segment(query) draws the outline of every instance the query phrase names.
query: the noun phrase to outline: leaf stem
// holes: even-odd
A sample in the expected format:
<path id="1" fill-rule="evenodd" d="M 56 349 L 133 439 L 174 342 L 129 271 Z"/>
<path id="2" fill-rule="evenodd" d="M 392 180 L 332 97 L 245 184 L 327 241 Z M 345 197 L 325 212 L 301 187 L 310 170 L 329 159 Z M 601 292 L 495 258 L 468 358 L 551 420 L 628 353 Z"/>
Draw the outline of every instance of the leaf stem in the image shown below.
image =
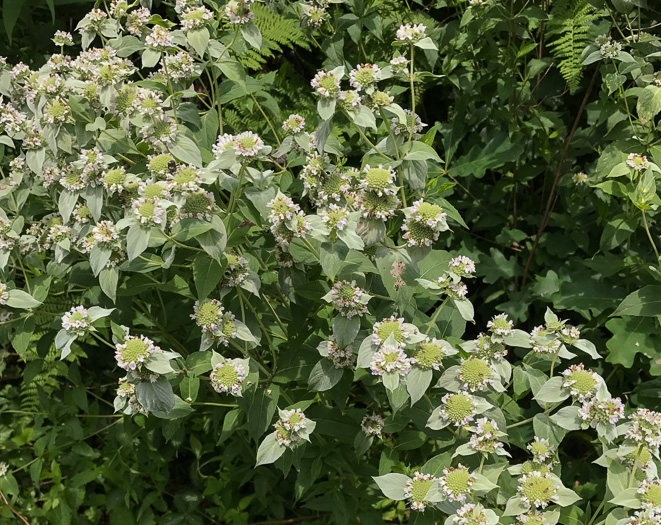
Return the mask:
<path id="1" fill-rule="evenodd" d="M 659 255 L 659 253 L 651 235 L 646 218 L 645 210 L 641 210 L 645 230 L 647 234 L 649 240 L 654 250 L 657 260 L 657 264 L 660 262 L 661 258 Z"/>
<path id="2" fill-rule="evenodd" d="M 449 297 L 446 297 L 441 304 L 428 324 L 426 331 L 425 330 L 425 335 L 428 335 L 431 329 L 431 328 L 435 323 L 440 313 L 449 299 Z"/>

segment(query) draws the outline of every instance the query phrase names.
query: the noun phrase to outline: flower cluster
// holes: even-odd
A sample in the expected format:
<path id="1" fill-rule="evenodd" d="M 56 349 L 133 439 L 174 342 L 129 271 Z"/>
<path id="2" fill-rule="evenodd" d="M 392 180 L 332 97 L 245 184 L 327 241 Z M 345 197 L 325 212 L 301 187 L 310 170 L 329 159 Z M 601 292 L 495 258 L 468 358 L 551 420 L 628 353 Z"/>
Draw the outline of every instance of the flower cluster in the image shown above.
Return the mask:
<path id="1" fill-rule="evenodd" d="M 163 352 L 160 348 L 154 344 L 152 340 L 144 336 L 131 336 L 127 334 L 123 343 L 116 345 L 116 349 L 115 358 L 119 367 L 125 370 L 143 372 L 144 370 L 144 365 L 155 352 Z"/>
<path id="2" fill-rule="evenodd" d="M 405 211 L 406 219 L 402 227 L 404 233 L 403 237 L 411 247 L 420 246 L 430 246 L 439 238 L 440 233 L 449 229 L 446 219 L 446 215 L 440 206 L 434 204 L 426 203 L 421 199 L 414 202 L 412 207 Z M 458 266 L 462 264 L 460 261 Z"/>
<path id="3" fill-rule="evenodd" d="M 578 412 L 580 418 L 594 428 L 600 423 L 610 425 L 614 425 L 624 417 L 624 405 L 619 398 L 611 398 L 603 400 L 590 400 L 583 403 Z"/>
<path id="4" fill-rule="evenodd" d="M 355 316 L 362 316 L 367 310 L 367 304 L 371 297 L 366 292 L 356 285 L 356 281 L 338 281 L 333 286 L 330 292 L 330 298 L 333 305 L 339 314 L 349 319 Z"/>
<path id="5" fill-rule="evenodd" d="M 411 361 L 403 350 L 399 346 L 391 345 L 383 345 L 373 356 L 370 363 L 370 367 L 372 374 L 382 376 L 389 373 L 395 373 L 404 378 L 411 371 Z"/>
<path id="6" fill-rule="evenodd" d="M 532 453 L 533 457 L 533 462 L 540 463 L 544 463 L 555 455 L 555 447 L 546 439 L 535 436 L 533 441 L 527 445 L 527 449 Z"/>
<path id="7" fill-rule="evenodd" d="M 449 393 L 444 395 L 442 399 L 442 404 L 440 412 L 441 417 L 445 420 L 456 426 L 461 427 L 467 425 L 473 420 L 476 413 L 476 407 L 475 400 L 472 395 L 464 392 L 458 393 Z"/>
<path id="8" fill-rule="evenodd" d="M 524 474 L 519 480 L 518 491 L 523 501 L 532 506 L 544 509 L 551 503 L 558 501 L 559 497 L 557 492 L 559 487 L 552 480 L 549 473 L 542 474 L 540 471 L 534 471 L 528 474 Z"/>
<path id="9" fill-rule="evenodd" d="M 340 346 L 335 337 L 331 335 L 327 344 L 327 353 L 328 357 L 333 363 L 336 368 L 345 368 L 352 367 L 354 363 L 354 356 L 352 347 L 350 345 Z"/>
<path id="10" fill-rule="evenodd" d="M 383 417 L 377 414 L 368 414 L 362 419 L 361 424 L 361 429 L 364 434 L 368 436 L 380 436 L 383 429 L 385 423 Z"/>
<path id="11" fill-rule="evenodd" d="M 227 359 L 215 365 L 210 374 L 211 385 L 217 393 L 228 393 L 235 396 L 240 395 L 241 389 L 244 381 L 247 375 L 242 359 Z"/>
<path id="12" fill-rule="evenodd" d="M 79 335 L 83 335 L 89 330 L 91 323 L 87 309 L 81 305 L 73 307 L 65 314 L 61 317 L 62 328 L 72 334 Z"/>
<path id="13" fill-rule="evenodd" d="M 301 409 L 293 409 L 289 410 L 280 410 L 280 419 L 275 424 L 275 433 L 277 441 L 281 446 L 290 447 L 294 446 L 299 443 L 304 439 L 307 439 L 309 420 L 305 415 Z"/>
<path id="14" fill-rule="evenodd" d="M 433 484 L 439 482 L 439 479 L 430 474 L 424 474 L 416 470 L 413 477 L 406 482 L 404 496 L 409 502 L 411 509 L 421 512 L 423 512 L 428 504 L 427 495 Z"/>
<path id="15" fill-rule="evenodd" d="M 477 420 L 475 429 L 471 428 L 472 433 L 469 442 L 470 446 L 475 450 L 484 453 L 496 453 L 498 449 L 502 449 L 505 445 L 498 439 L 503 433 L 499 431 L 496 421 L 490 420 L 486 417 L 483 417 Z"/>
<path id="16" fill-rule="evenodd" d="M 645 442 L 650 447 L 657 449 L 661 446 L 661 413 L 644 408 L 638 408 L 635 413 L 629 415 L 630 423 L 626 435 L 627 438 L 639 443 Z"/>
<path id="17" fill-rule="evenodd" d="M 571 396 L 582 403 L 593 397 L 600 388 L 601 384 L 598 380 L 598 376 L 591 369 L 585 370 L 583 363 L 576 365 L 572 365 L 561 374 L 565 377 L 562 384 L 563 388 L 569 389 Z"/>
<path id="18" fill-rule="evenodd" d="M 464 384 L 464 389 L 473 392 L 484 390 L 486 387 L 494 382 L 492 369 L 488 362 L 474 355 L 470 355 L 467 359 L 462 359 L 460 367 L 459 376 L 460 381 Z"/>
<path id="19" fill-rule="evenodd" d="M 450 501 L 464 502 L 471 495 L 473 482 L 476 478 L 475 474 L 470 472 L 468 468 L 460 464 L 456 467 L 450 467 L 443 470 L 444 475 L 440 478 L 440 482 L 443 492 Z"/>

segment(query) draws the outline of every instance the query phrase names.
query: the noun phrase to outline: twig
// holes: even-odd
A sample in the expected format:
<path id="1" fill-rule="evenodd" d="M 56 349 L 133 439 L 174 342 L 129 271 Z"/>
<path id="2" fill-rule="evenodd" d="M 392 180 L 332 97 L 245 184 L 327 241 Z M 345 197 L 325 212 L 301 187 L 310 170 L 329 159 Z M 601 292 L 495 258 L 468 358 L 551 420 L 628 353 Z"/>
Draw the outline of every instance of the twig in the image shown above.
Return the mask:
<path id="1" fill-rule="evenodd" d="M 530 265 L 535 252 L 538 246 L 540 238 L 548 223 L 549 218 L 553 205 L 556 188 L 561 175 L 566 157 L 583 112 L 586 105 L 599 72 L 601 68 L 596 68 L 581 104 L 575 118 L 573 125 L 565 143 L 555 175 L 553 183 L 546 205 L 543 217 L 541 221 L 531 250 L 526 262 L 522 279 L 522 286 L 525 286 L 527 279 Z"/>
<path id="2" fill-rule="evenodd" d="M 28 521 L 19 514 L 8 502 L 3 492 L 3 491 L 0 490 L 0 494 L 5 504 L 11 511 L 27 525 L 30 525 Z"/>

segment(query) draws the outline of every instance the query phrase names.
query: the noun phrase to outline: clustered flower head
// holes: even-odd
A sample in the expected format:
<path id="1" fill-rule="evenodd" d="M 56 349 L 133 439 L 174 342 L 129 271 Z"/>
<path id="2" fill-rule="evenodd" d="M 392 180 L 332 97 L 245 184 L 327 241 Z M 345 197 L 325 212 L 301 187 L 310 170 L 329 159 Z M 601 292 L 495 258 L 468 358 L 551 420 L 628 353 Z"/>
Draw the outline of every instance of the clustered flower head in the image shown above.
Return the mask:
<path id="1" fill-rule="evenodd" d="M 629 416 L 631 422 L 626 434 L 626 437 L 640 443 L 645 442 L 649 447 L 658 448 L 661 444 L 661 413 L 644 408 L 638 408 L 637 411 Z"/>
<path id="2" fill-rule="evenodd" d="M 578 412 L 579 417 L 584 421 L 588 423 L 594 428 L 599 423 L 611 425 L 615 424 L 624 417 L 624 405 L 619 398 L 611 398 L 604 400 L 590 400 L 583 403 Z"/>
<path id="3" fill-rule="evenodd" d="M 476 270 L 475 266 L 475 262 L 467 256 L 462 255 L 452 258 L 449 263 L 449 270 L 454 273 L 461 277 L 472 278 Z"/>
<path id="4" fill-rule="evenodd" d="M 225 252 L 224 256 L 227 262 L 227 266 L 220 284 L 225 287 L 235 287 L 241 285 L 249 275 L 249 263 L 248 259 L 233 252 Z"/>
<path id="5" fill-rule="evenodd" d="M 533 457 L 533 461 L 540 463 L 545 463 L 549 459 L 553 457 L 555 453 L 555 447 L 546 439 L 535 436 L 533 441 L 527 445 L 527 449 L 532 453 Z"/>
<path id="6" fill-rule="evenodd" d="M 280 419 L 275 424 L 275 433 L 278 443 L 282 446 L 291 447 L 303 440 L 307 425 L 310 421 L 305 415 L 301 409 L 280 410 Z"/>
<path id="7" fill-rule="evenodd" d="M 440 478 L 440 482 L 443 492 L 447 497 L 449 501 L 453 501 L 464 502 L 472 492 L 472 484 L 476 478 L 475 474 L 470 472 L 468 468 L 460 464 L 456 467 L 450 467 L 443 470 L 444 475 Z"/>
<path id="8" fill-rule="evenodd" d="M 88 310 L 81 305 L 72 308 L 62 316 L 61 321 L 63 329 L 72 334 L 81 335 L 85 334 L 88 330 L 91 324 L 88 313 Z"/>
<path id="9" fill-rule="evenodd" d="M 456 515 L 458 525 L 486 525 L 487 521 L 486 509 L 480 504 L 467 503 L 457 510 Z"/>
<path id="10" fill-rule="evenodd" d="M 371 86 L 377 82 L 380 69 L 376 64 L 361 64 L 350 72 L 350 85 L 359 91 L 360 91 Z"/>
<path id="11" fill-rule="evenodd" d="M 0 282 L 0 305 L 4 306 L 5 305 L 6 305 L 9 298 L 8 286 L 5 282 Z"/>
<path id="12" fill-rule="evenodd" d="M 446 219 L 446 215 L 440 206 L 426 202 L 421 199 L 414 202 L 412 207 L 408 211 L 406 220 L 402 226 L 402 230 L 405 231 L 403 238 L 407 240 L 407 244 L 412 247 L 419 246 L 431 246 L 439 237 L 441 232 L 449 229 Z"/>
<path id="13" fill-rule="evenodd" d="M 236 329 L 235 316 L 230 312 L 225 311 L 220 302 L 214 299 L 206 299 L 202 302 L 196 301 L 194 305 L 194 313 L 190 316 L 202 330 L 202 332 L 214 338 L 216 342 L 228 346 L 230 340 L 236 337 L 237 330 Z"/>
<path id="14" fill-rule="evenodd" d="M 396 373 L 404 378 L 411 370 L 411 361 L 403 350 L 399 346 L 391 345 L 383 345 L 373 356 L 370 363 L 370 367 L 372 374 L 382 376 L 387 373 Z"/>
<path id="15" fill-rule="evenodd" d="M 375 413 L 369 414 L 364 417 L 361 422 L 361 429 L 364 434 L 368 436 L 380 436 L 383 429 L 385 423 L 383 417 Z"/>
<path id="16" fill-rule="evenodd" d="M 476 356 L 489 361 L 501 361 L 506 356 L 508 352 L 504 344 L 498 341 L 494 341 L 490 334 L 480 333 L 474 341 L 474 351 Z"/>
<path id="17" fill-rule="evenodd" d="M 255 15 L 250 8 L 250 5 L 254 0 L 230 0 L 225 7 L 225 13 L 229 20 L 230 24 L 245 24 L 253 20 Z"/>
<path id="18" fill-rule="evenodd" d="M 473 432 L 469 441 L 470 446 L 475 450 L 485 453 L 496 453 L 497 450 L 504 447 L 503 443 L 498 440 L 499 430 L 496 421 L 484 417 L 477 420 L 475 431 Z"/>
<path id="19" fill-rule="evenodd" d="M 371 297 L 366 292 L 356 285 L 356 281 L 343 281 L 335 282 L 331 290 L 331 297 L 334 307 L 341 315 L 349 319 L 357 315 L 362 316 L 367 310 L 367 303 Z"/>
<path id="20" fill-rule="evenodd" d="M 288 118 L 283 122 L 282 127 L 287 133 L 295 134 L 299 133 L 303 131 L 305 126 L 305 119 L 301 116 L 297 114 L 290 114 Z"/>
<path id="21" fill-rule="evenodd" d="M 462 359 L 459 374 L 459 378 L 464 384 L 465 389 L 471 392 L 484 390 L 487 386 L 493 383 L 493 372 L 488 362 L 474 355 L 470 355 L 467 359 Z"/>
<path id="22" fill-rule="evenodd" d="M 164 210 L 158 197 L 142 197 L 132 201 L 132 208 L 135 218 L 142 224 L 146 226 L 153 226 L 162 224 L 164 219 Z"/>
<path id="23" fill-rule="evenodd" d="M 158 346 L 154 345 L 153 341 L 144 336 L 131 336 L 127 334 L 123 343 L 116 345 L 116 349 L 115 358 L 119 367 L 128 371 L 141 370 L 144 363 L 155 352 L 162 351 Z"/>
<path id="24" fill-rule="evenodd" d="M 228 359 L 215 365 L 210 374 L 211 385 L 217 393 L 228 393 L 235 396 L 239 395 L 244 381 L 247 375 L 247 373 L 241 359 Z"/>
<path id="25" fill-rule="evenodd" d="M 352 367 L 354 363 L 354 356 L 352 347 L 349 345 L 341 347 L 334 336 L 330 334 L 327 347 L 328 358 L 333 362 L 335 368 L 343 368 Z"/>
<path id="26" fill-rule="evenodd" d="M 530 335 L 530 342 L 534 352 L 542 354 L 556 354 L 562 346 L 562 341 L 556 337 L 554 333 L 542 325 L 532 328 Z"/>
<path id="27" fill-rule="evenodd" d="M 311 81 L 311 86 L 314 88 L 317 95 L 323 98 L 331 98 L 336 96 L 340 91 L 340 79 L 332 72 L 325 70 L 318 72 Z"/>
<path id="28" fill-rule="evenodd" d="M 610 59 L 616 58 L 622 50 L 622 45 L 618 42 L 611 39 L 611 37 L 607 37 L 607 38 L 600 46 L 600 50 L 602 57 Z"/>
<path id="29" fill-rule="evenodd" d="M 637 492 L 642 503 L 643 508 L 648 510 L 655 509 L 661 512 L 661 480 L 657 479 L 652 480 L 643 480 L 638 487 Z"/>
<path id="30" fill-rule="evenodd" d="M 500 336 L 506 336 L 512 334 L 513 324 L 509 319 L 506 313 L 495 315 L 487 324 L 487 328 L 494 334 Z"/>
<path id="31" fill-rule="evenodd" d="M 318 214 L 326 225 L 330 232 L 330 236 L 331 240 L 336 239 L 338 231 L 343 231 L 347 225 L 349 220 L 349 209 L 340 207 L 337 204 L 331 203 L 326 210 L 320 210 Z"/>
<path id="32" fill-rule="evenodd" d="M 371 338 L 373 343 L 379 346 L 383 345 L 391 335 L 395 346 L 403 346 L 410 334 L 406 330 L 404 322 L 404 318 L 398 318 L 393 314 L 392 316 L 374 324 Z"/>
<path id="33" fill-rule="evenodd" d="M 440 370 L 442 365 L 442 361 L 446 354 L 446 351 L 442 341 L 433 338 L 421 341 L 417 346 L 411 359 L 411 363 L 423 369 L 427 369 Z"/>
<path id="34" fill-rule="evenodd" d="M 476 409 L 475 400 L 472 395 L 464 392 L 458 393 L 449 393 L 443 396 L 440 414 L 443 419 L 459 427 L 467 425 L 473 420 L 476 413 Z"/>
<path id="35" fill-rule="evenodd" d="M 468 292 L 466 284 L 455 274 L 449 272 L 445 272 L 437 279 L 437 283 L 442 293 L 453 299 L 460 300 L 465 298 Z"/>
<path id="36" fill-rule="evenodd" d="M 647 166 L 648 162 L 646 156 L 634 153 L 630 153 L 627 158 L 626 163 L 630 168 L 636 171 L 643 171 Z"/>
<path id="37" fill-rule="evenodd" d="M 56 45 L 61 46 L 73 46 L 74 42 L 71 33 L 60 30 L 56 31 L 52 40 Z"/>
<path id="38" fill-rule="evenodd" d="M 423 512 L 429 503 L 427 495 L 433 484 L 439 481 L 439 479 L 430 474 L 424 474 L 416 470 L 413 477 L 406 482 L 404 496 L 409 502 L 411 509 L 421 512 Z"/>
<path id="39" fill-rule="evenodd" d="M 559 497 L 557 493 L 559 487 L 555 485 L 548 472 L 543 474 L 538 471 L 534 471 L 528 474 L 524 474 L 519 480 L 518 492 L 519 492 L 523 501 L 534 507 L 544 509 L 551 503 L 558 501 Z"/>
<path id="40" fill-rule="evenodd" d="M 420 137 L 419 133 L 428 125 L 423 123 L 418 114 L 413 114 L 409 109 L 404 109 L 406 116 L 406 122 L 400 121 L 399 117 L 394 117 L 392 118 L 390 127 L 394 134 L 407 136 L 412 135 L 412 138 L 416 139 Z"/>
<path id="41" fill-rule="evenodd" d="M 572 397 L 582 403 L 594 396 L 599 389 L 600 384 L 595 373 L 590 369 L 585 369 L 583 364 L 581 363 L 576 365 L 572 365 L 561 374 L 564 376 L 562 387 L 569 389 Z"/>
<path id="42" fill-rule="evenodd" d="M 627 524 L 630 525 L 661 525 L 661 512 L 657 509 L 645 509 L 640 511 L 635 511 L 633 515 L 628 519 Z"/>
<path id="43" fill-rule="evenodd" d="M 415 24 L 413 25 L 407 24 L 400 26 L 396 33 L 396 37 L 398 41 L 403 42 L 407 42 L 414 43 L 420 40 L 425 37 L 426 26 L 422 24 Z"/>
<path id="44" fill-rule="evenodd" d="M 194 7 L 190 7 L 185 10 L 181 16 L 181 25 L 184 30 L 191 30 L 198 29 L 204 26 L 207 21 L 212 19 L 213 15 L 211 11 L 205 7 L 199 6 Z"/>

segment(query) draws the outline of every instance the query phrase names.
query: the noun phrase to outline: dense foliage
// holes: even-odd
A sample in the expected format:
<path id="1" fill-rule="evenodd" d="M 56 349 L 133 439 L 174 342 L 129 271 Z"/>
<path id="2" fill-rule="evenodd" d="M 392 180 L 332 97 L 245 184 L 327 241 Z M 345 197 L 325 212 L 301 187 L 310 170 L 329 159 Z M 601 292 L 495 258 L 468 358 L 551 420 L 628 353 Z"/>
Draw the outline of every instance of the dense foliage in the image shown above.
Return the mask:
<path id="1" fill-rule="evenodd" d="M 661 285 L 657 184 L 661 163 L 656 126 L 661 108 L 661 40 L 655 35 L 661 12 L 639 0 L 480 0 L 301 2 L 234 0 L 5 2 L 3 24 L 8 58 L 0 61 L 0 374 L 0 518 L 33 524 L 132 523 L 376 523 L 658 525 L 661 521 L 661 482 L 656 478 L 661 431 L 659 405 Z"/>

